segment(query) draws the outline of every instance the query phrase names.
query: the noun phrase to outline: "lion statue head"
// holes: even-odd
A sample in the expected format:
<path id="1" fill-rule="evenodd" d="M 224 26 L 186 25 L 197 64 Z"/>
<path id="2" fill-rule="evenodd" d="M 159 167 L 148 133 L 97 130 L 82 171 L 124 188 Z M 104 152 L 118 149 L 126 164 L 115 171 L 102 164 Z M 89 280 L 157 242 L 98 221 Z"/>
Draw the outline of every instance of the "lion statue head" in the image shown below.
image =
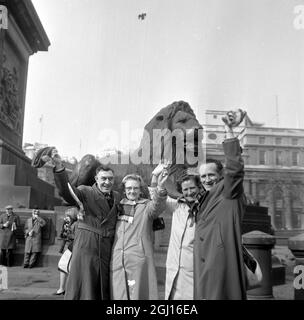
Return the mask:
<path id="1" fill-rule="evenodd" d="M 113 169 L 117 178 L 121 179 L 127 174 L 136 172 L 142 176 L 147 183 L 149 183 L 151 172 L 161 159 L 171 160 L 172 164 L 170 171 L 169 183 L 167 187 L 170 195 L 176 197 L 180 195 L 176 190 L 175 185 L 177 179 L 184 173 L 186 168 L 197 166 L 198 159 L 202 153 L 202 127 L 189 104 L 183 101 L 177 101 L 163 108 L 146 124 L 139 148 L 130 155 L 130 164 L 125 164 L 109 163 L 109 167 Z M 95 170 L 100 163 L 93 155 L 86 155 L 81 160 L 73 172 L 70 179 L 72 184 L 76 186 L 83 184 L 91 186 L 94 182 Z"/>
<path id="2" fill-rule="evenodd" d="M 170 195 L 174 197 L 180 196 L 175 187 L 177 179 L 181 177 L 189 167 L 196 167 L 203 154 L 202 145 L 202 137 L 203 129 L 196 117 L 194 112 L 188 103 L 183 101 L 177 101 L 163 108 L 146 124 L 139 148 L 136 152 L 145 160 L 149 157 L 149 162 L 139 166 L 139 170 L 143 170 L 143 166 L 148 166 L 144 171 L 151 173 L 154 167 L 158 164 L 160 160 L 166 159 L 171 161 L 172 165 L 170 169 L 170 176 L 168 180 L 167 187 Z M 142 156 L 146 152 L 146 157 Z"/>

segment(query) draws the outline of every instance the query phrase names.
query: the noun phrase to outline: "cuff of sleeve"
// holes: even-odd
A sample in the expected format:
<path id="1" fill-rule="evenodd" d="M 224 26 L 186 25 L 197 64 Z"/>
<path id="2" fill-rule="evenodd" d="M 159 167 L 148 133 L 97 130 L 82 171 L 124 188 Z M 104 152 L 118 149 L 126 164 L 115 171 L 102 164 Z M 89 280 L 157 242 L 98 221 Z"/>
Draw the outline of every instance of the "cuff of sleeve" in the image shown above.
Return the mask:
<path id="1" fill-rule="evenodd" d="M 60 173 L 64 171 L 65 171 L 65 167 L 61 168 L 57 170 L 56 169 L 54 166 L 53 171 L 55 173 Z"/>
<path id="2" fill-rule="evenodd" d="M 159 187 L 157 187 L 157 191 L 158 195 L 162 197 L 166 197 L 167 195 L 167 190 Z"/>
<path id="3" fill-rule="evenodd" d="M 238 141 L 238 138 L 236 137 L 232 137 L 234 138 L 226 138 L 223 142 L 223 143 L 227 143 L 235 141 Z"/>
<path id="4" fill-rule="evenodd" d="M 230 139 L 226 139 L 223 143 L 223 147 L 225 155 L 226 154 L 240 154 L 242 149 L 241 150 L 239 139 L 237 138 L 228 138 Z"/>

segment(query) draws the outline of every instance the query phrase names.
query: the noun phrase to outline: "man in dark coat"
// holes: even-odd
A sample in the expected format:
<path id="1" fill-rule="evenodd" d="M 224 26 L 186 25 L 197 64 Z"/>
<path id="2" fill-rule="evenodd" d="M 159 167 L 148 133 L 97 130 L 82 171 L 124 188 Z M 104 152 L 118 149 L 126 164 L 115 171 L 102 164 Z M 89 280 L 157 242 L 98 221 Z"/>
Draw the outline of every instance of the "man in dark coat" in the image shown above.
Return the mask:
<path id="1" fill-rule="evenodd" d="M 67 282 L 65 300 L 105 300 L 109 299 L 109 268 L 111 256 L 111 251 L 114 238 L 117 215 L 117 206 L 120 200 L 119 194 L 112 190 L 114 179 L 114 171 L 102 165 L 96 169 L 95 184 L 92 186 L 86 186 L 82 185 L 74 189 L 74 192 L 82 203 L 84 208 L 84 215 L 83 220 L 79 220 L 73 246 L 73 251 L 70 266 L 70 273 Z M 77 204 L 71 196 L 68 186 L 68 177 L 62 164 L 60 157 L 55 150 L 52 156 L 53 162 L 55 166 L 54 171 L 55 182 L 59 190 L 60 194 L 69 204 L 73 205 Z"/>
<path id="2" fill-rule="evenodd" d="M 244 211 L 244 200 L 243 189 L 244 167 L 241 155 L 241 151 L 239 140 L 234 137 L 232 127 L 236 125 L 235 113 L 228 113 L 227 117 L 223 119 L 226 125 L 226 139 L 223 143 L 223 147 L 226 160 L 226 167 L 222 175 L 223 168 L 220 162 L 215 160 L 208 160 L 198 168 L 201 177 L 201 181 L 206 191 L 203 202 L 197 217 L 194 246 L 194 299 L 200 300 L 204 299 L 209 300 L 237 300 L 246 299 L 245 277 L 241 243 L 241 221 Z"/>
<path id="3" fill-rule="evenodd" d="M 27 219 L 25 226 L 25 245 L 24 264 L 24 268 L 33 268 L 37 260 L 39 254 L 42 250 L 42 244 L 41 246 L 42 238 L 42 229 L 46 224 L 45 220 L 38 216 L 40 212 L 37 208 L 32 211 L 32 218 Z"/>
<path id="4" fill-rule="evenodd" d="M 12 253 L 16 246 L 16 230 L 20 224 L 20 220 L 19 216 L 14 213 L 12 205 L 8 205 L 5 209 L 6 209 L 6 213 L 2 214 L 0 217 L 0 241 L 1 255 L 1 259 L 0 264 L 5 265 L 9 267 L 12 266 Z"/>

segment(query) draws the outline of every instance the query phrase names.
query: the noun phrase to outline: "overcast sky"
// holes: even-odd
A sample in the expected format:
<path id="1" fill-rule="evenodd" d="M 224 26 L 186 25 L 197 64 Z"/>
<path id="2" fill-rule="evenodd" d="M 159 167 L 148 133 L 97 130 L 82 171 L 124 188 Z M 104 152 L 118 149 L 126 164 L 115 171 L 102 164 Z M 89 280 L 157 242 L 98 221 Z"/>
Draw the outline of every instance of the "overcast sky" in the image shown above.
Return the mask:
<path id="1" fill-rule="evenodd" d="M 205 109 L 225 110 L 238 107 L 244 108 L 253 120 L 273 126 L 304 128 L 304 55 L 304 30 L 293 23 L 299 15 L 294 12 L 296 6 L 304 4 L 304 0 L 110 0 L 32 0 L 51 43 L 49 52 L 39 52 L 31 57 L 29 66 L 24 131 L 24 142 L 41 142 L 56 146 L 61 154 L 78 158 L 86 153 L 99 154 L 104 149 L 117 146 L 116 140 L 104 139 L 110 128 L 120 138 L 121 127 L 136 129 L 139 136 L 144 126 L 158 110 L 174 101 L 183 100 L 189 102 L 202 123 Z M 137 19 L 140 13 L 147 13 L 144 20 Z M 279 118 L 276 115 L 276 95 L 278 99 Z M 131 147 L 135 147 L 138 142 L 132 142 Z M 43 122 L 38 121 L 43 114 Z"/>

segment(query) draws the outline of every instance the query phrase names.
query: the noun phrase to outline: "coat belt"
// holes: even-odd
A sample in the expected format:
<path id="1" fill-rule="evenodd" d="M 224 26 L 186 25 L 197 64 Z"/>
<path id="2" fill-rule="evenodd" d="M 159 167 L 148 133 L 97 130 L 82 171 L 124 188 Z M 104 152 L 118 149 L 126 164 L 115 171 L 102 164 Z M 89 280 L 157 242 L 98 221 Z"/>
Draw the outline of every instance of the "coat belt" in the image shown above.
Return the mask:
<path id="1" fill-rule="evenodd" d="M 101 236 L 102 237 L 106 238 L 107 237 L 111 237 L 113 234 L 113 232 L 112 232 L 106 228 L 99 229 L 95 227 L 94 227 L 82 222 L 78 222 L 78 224 L 77 228 L 80 229 L 89 231 L 97 234 Z"/>

